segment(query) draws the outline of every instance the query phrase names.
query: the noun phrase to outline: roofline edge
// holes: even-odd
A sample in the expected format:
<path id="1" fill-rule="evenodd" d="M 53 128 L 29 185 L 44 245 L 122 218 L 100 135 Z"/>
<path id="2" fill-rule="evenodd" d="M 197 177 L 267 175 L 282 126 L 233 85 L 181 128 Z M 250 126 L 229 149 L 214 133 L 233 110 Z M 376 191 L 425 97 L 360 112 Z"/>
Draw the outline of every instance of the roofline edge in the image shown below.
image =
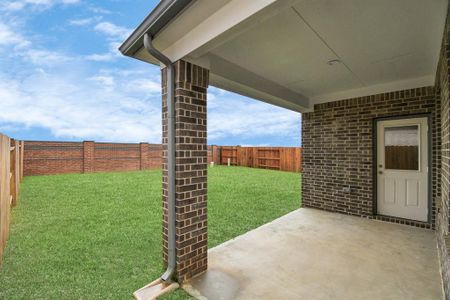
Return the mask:
<path id="1" fill-rule="evenodd" d="M 119 47 L 119 50 L 123 55 L 132 57 L 141 47 L 138 46 L 139 42 L 143 44 L 143 36 L 147 33 L 154 37 L 168 24 L 188 6 L 196 0 L 162 0 L 151 12 L 144 20 Z"/>

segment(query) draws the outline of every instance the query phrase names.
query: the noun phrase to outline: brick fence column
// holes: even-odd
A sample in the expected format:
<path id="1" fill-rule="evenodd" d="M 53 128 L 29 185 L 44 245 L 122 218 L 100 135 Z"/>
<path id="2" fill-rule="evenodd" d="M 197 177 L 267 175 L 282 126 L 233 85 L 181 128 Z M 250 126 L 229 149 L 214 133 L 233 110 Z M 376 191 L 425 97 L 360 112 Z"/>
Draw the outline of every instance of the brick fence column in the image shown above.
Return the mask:
<path id="1" fill-rule="evenodd" d="M 184 61 L 176 61 L 175 66 L 176 70 L 175 83 L 176 151 L 176 263 L 176 277 L 179 282 L 185 281 L 207 270 L 207 103 L 206 99 L 209 76 L 208 70 Z M 164 212 L 163 221 L 163 237 L 164 259 L 167 263 L 167 193 L 167 97 L 165 85 L 166 79 L 165 70 L 162 71 L 163 93 L 162 117 L 163 121 L 163 208 Z"/>
<path id="2" fill-rule="evenodd" d="M 144 170 L 149 168 L 149 144 L 147 143 L 140 143 L 140 170 Z"/>
<path id="3" fill-rule="evenodd" d="M 83 144 L 83 173 L 85 173 L 94 172 L 94 168 L 95 150 L 95 143 L 92 141 L 84 141 Z"/>

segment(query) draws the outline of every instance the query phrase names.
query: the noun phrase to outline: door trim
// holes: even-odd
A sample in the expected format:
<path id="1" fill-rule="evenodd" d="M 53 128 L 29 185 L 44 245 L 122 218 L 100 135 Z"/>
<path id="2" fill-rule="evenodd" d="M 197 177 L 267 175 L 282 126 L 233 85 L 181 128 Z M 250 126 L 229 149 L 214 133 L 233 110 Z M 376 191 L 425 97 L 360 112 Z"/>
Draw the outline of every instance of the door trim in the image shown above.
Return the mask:
<path id="1" fill-rule="evenodd" d="M 427 175 L 428 187 L 427 195 L 428 205 L 427 222 L 425 223 L 431 224 L 432 216 L 432 175 L 433 171 L 432 166 L 433 153 L 432 142 L 433 129 L 432 124 L 432 117 L 431 113 L 425 113 L 423 114 L 416 114 L 402 115 L 383 117 L 375 118 L 373 119 L 372 130 L 373 134 L 372 139 L 373 143 L 372 146 L 373 156 L 372 165 L 373 173 L 372 171 L 373 183 L 373 201 L 372 214 L 375 216 L 379 215 L 382 216 L 384 215 L 379 214 L 377 209 L 378 203 L 378 198 L 377 191 L 378 187 L 377 164 L 377 134 L 378 136 L 377 124 L 379 121 L 396 120 L 406 119 L 421 118 L 427 118 L 428 132 L 427 136 L 428 158 L 428 170 L 429 170 Z M 398 217 L 392 216 L 385 216 L 387 217 L 397 219 L 403 219 Z M 411 221 L 417 222 L 421 222 L 413 220 Z"/>

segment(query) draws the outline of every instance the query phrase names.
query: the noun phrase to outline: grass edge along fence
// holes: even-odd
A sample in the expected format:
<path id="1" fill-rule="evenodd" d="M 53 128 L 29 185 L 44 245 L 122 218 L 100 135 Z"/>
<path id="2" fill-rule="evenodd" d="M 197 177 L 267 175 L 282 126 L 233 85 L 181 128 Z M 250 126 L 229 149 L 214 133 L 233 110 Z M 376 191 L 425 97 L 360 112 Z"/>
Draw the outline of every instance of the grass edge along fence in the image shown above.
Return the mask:
<path id="1" fill-rule="evenodd" d="M 20 183 L 23 177 L 23 173 L 24 143 L 10 138 L 0 133 L 0 265 L 2 260 L 3 254 L 9 235 L 9 231 L 11 216 L 11 208 L 17 205 L 20 188 Z"/>
<path id="2" fill-rule="evenodd" d="M 252 147 L 230 146 L 219 146 L 213 145 L 208 147 L 208 163 L 212 162 L 219 165 L 228 165 L 228 161 L 232 166 L 240 166 L 256 168 L 269 169 L 293 172 L 302 172 L 302 149 L 299 147 Z"/>

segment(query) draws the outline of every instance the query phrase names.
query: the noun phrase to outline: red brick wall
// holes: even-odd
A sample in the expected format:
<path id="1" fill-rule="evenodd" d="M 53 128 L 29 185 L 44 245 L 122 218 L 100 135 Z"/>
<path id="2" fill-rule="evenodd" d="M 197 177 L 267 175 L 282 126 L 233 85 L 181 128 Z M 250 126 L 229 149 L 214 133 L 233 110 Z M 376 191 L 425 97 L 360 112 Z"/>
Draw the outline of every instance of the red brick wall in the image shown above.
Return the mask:
<path id="1" fill-rule="evenodd" d="M 442 276 L 445 294 L 445 299 L 450 299 L 450 234 L 449 236 L 450 195 L 449 191 L 450 187 L 450 103 L 450 83 L 449 79 L 450 69 L 450 21 L 447 14 L 447 20 L 443 38 L 436 80 L 436 96 L 441 99 L 441 121 L 442 125 L 441 130 L 441 197 L 438 201 L 437 208 L 438 206 L 437 226 L 436 224 L 437 237 Z"/>
<path id="2" fill-rule="evenodd" d="M 45 142 L 25 141 L 24 162 L 24 176 L 33 175 L 59 174 L 62 173 L 83 173 L 83 144 L 79 142 Z"/>
<path id="3" fill-rule="evenodd" d="M 435 226 L 436 214 L 436 205 L 440 198 L 440 151 L 441 147 L 440 132 L 440 99 L 437 99 L 434 87 L 419 88 L 338 101 L 315 105 L 314 112 L 302 114 L 303 153 L 302 180 L 302 205 L 342 213 L 379 219 L 430 228 Z M 432 125 L 431 129 L 432 139 L 432 209 L 431 222 L 427 223 L 405 220 L 391 217 L 387 218 L 376 215 L 374 210 L 373 151 L 374 144 L 373 123 L 376 118 L 422 114 L 431 118 Z M 350 191 L 345 189 L 349 187 Z"/>
<path id="4" fill-rule="evenodd" d="M 138 144 L 124 143 L 96 143 L 91 141 L 81 142 L 55 142 L 33 141 L 26 141 L 24 155 L 24 176 L 37 175 L 44 175 L 70 173 L 122 171 L 139 170 L 161 168 L 162 159 L 161 156 L 162 146 L 145 143 Z"/>

